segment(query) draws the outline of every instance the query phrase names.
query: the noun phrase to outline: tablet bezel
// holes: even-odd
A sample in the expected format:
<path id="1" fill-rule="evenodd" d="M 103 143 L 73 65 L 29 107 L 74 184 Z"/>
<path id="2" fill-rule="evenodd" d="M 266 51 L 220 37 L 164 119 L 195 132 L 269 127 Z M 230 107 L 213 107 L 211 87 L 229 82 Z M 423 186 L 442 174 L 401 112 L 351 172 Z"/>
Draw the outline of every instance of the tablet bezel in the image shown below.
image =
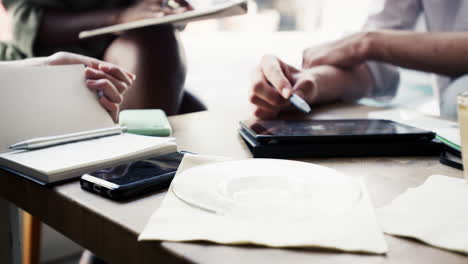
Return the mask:
<path id="1" fill-rule="evenodd" d="M 274 144 L 291 142 L 292 143 L 328 143 L 357 142 L 389 142 L 396 141 L 394 142 L 407 141 L 430 141 L 434 139 L 436 135 L 434 132 L 429 131 L 407 125 L 389 120 L 381 119 L 317 119 L 315 120 L 276 120 L 280 122 L 301 122 L 318 124 L 322 122 L 354 122 L 366 120 L 389 123 L 393 125 L 411 129 L 415 132 L 407 133 L 375 134 L 353 134 L 345 135 L 341 134 L 331 135 L 292 135 L 288 136 L 268 135 L 259 135 L 250 128 L 250 124 L 259 120 L 249 120 L 241 121 L 240 124 L 243 129 L 259 142 L 263 144 Z M 267 122 L 275 122 L 275 120 L 269 120 Z"/>

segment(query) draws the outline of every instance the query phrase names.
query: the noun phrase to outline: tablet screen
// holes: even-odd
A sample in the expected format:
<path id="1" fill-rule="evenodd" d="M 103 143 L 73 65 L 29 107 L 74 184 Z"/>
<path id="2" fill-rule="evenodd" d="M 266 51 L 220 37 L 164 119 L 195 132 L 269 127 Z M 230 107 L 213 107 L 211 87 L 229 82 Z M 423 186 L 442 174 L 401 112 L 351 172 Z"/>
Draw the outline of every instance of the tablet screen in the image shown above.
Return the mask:
<path id="1" fill-rule="evenodd" d="M 314 136 L 352 136 L 375 135 L 419 134 L 429 133 L 429 131 L 424 130 L 387 120 L 367 119 L 350 119 L 348 120 L 316 120 L 294 121 L 272 120 L 252 120 L 243 122 L 243 127 L 254 133 L 254 136 L 291 137 Z"/>

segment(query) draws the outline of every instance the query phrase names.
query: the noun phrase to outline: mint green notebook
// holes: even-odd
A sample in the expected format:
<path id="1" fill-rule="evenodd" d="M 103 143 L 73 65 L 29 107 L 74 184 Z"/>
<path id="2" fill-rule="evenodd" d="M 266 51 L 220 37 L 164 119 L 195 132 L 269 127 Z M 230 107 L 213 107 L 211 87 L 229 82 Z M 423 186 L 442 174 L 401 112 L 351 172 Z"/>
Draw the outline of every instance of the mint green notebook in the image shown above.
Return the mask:
<path id="1" fill-rule="evenodd" d="M 120 112 L 119 120 L 119 124 L 127 128 L 125 132 L 129 133 L 141 135 L 166 137 L 171 135 L 172 131 L 170 124 L 164 111 L 159 109 L 144 109 L 142 110 L 124 110 Z"/>

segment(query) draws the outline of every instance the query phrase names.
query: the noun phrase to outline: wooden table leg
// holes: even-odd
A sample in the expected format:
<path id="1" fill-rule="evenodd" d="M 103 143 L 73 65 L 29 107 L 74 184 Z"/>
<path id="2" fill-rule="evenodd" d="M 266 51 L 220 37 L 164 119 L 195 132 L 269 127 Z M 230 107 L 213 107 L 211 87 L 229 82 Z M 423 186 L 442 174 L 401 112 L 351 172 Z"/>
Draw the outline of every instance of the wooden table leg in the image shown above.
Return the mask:
<path id="1" fill-rule="evenodd" d="M 40 220 L 35 217 L 24 211 L 23 212 L 23 243 L 22 254 L 23 264 L 39 264 L 40 260 L 40 251 L 41 245 L 40 247 L 41 237 L 41 224 Z"/>
<path id="2" fill-rule="evenodd" d="M 7 201 L 1 198 L 0 199 L 0 263 L 4 263 L 21 264 L 21 254 L 20 250 L 21 246 L 21 241 L 20 234 L 18 208 Z"/>

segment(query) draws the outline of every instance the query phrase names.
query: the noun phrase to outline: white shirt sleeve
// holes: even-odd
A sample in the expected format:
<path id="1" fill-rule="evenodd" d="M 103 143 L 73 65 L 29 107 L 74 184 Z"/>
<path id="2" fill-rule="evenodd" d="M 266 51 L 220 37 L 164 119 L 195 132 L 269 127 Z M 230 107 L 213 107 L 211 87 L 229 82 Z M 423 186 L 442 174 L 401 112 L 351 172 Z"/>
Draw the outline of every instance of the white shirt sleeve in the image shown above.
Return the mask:
<path id="1" fill-rule="evenodd" d="M 364 28 L 366 30 L 390 29 L 399 30 L 409 30 L 413 29 L 418 18 L 422 11 L 422 0 L 372 0 L 371 3 L 370 13 Z M 394 97 L 397 91 L 400 79 L 398 68 L 395 66 L 388 64 L 376 62 L 369 62 L 367 63 L 374 81 L 371 97 L 380 100 L 388 100 Z"/>

